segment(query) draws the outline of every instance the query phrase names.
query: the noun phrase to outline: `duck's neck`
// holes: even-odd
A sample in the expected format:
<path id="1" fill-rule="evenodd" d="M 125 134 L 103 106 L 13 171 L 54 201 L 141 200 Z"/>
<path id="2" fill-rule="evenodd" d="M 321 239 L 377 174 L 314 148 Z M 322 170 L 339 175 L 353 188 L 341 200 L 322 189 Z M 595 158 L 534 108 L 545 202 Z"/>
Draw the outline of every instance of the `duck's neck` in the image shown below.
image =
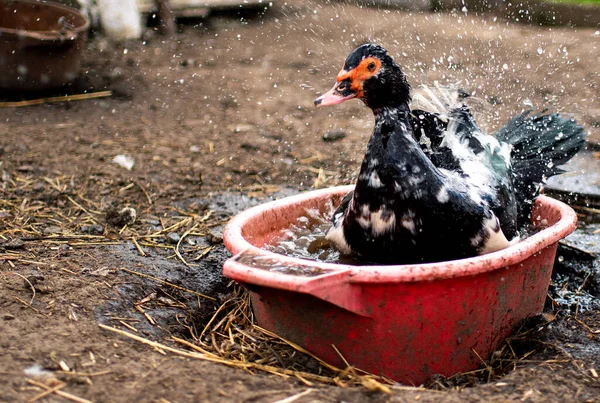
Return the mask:
<path id="1" fill-rule="evenodd" d="M 423 152 L 414 138 L 412 129 L 408 104 L 404 103 L 398 106 L 381 108 L 374 110 L 375 118 L 375 127 L 373 135 L 370 139 L 365 157 L 363 161 L 356 189 L 358 193 L 365 190 L 400 199 L 414 197 L 441 185 L 439 172 Z"/>

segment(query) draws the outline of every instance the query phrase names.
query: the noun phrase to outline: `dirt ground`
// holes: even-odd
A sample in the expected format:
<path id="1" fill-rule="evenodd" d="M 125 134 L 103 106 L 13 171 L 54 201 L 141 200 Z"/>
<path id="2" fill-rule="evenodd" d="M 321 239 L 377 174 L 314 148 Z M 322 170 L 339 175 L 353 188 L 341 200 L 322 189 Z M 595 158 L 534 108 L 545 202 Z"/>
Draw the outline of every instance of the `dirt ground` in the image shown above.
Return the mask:
<path id="1" fill-rule="evenodd" d="M 149 30 L 142 41 L 114 45 L 98 34 L 92 37 L 84 56 L 82 77 L 67 92 L 113 90 L 112 97 L 0 110 L 0 402 L 31 401 L 45 389 L 34 384 L 52 379 L 62 396 L 52 392 L 36 401 L 59 402 L 77 397 L 97 402 L 278 401 L 296 395 L 287 402 L 440 401 L 600 401 L 599 312 L 564 316 L 546 313 L 553 322 L 536 327 L 538 342 L 505 376 L 471 387 L 449 387 L 439 390 L 392 387 L 392 394 L 372 392 L 365 388 L 303 383 L 295 378 L 258 373 L 171 354 L 98 327 L 100 323 L 178 348 L 168 336 L 198 334 L 231 289 L 220 274 L 222 262 L 229 256 L 219 239 L 223 224 L 238 211 L 265 198 L 320 187 L 349 183 L 355 178 L 372 125 L 370 113 L 357 101 L 329 109 L 313 109 L 313 98 L 330 88 L 349 50 L 368 40 L 382 43 L 398 59 L 412 84 L 459 83 L 481 101 L 480 121 L 491 130 L 530 104 L 572 114 L 590 133 L 592 142 L 600 142 L 600 32 L 596 29 L 526 26 L 488 16 L 418 13 L 361 8 L 347 4 L 295 0 L 277 3 L 265 13 L 214 15 L 205 20 L 182 24 L 176 38 L 166 39 Z M 120 153 L 132 157 L 136 163 L 131 171 L 111 161 Z M 135 224 L 115 213 L 128 206 L 137 211 Z M 323 141 L 324 133 L 341 128 L 343 139 Z M 15 101 L 15 94 L 4 93 L 1 98 Z"/>

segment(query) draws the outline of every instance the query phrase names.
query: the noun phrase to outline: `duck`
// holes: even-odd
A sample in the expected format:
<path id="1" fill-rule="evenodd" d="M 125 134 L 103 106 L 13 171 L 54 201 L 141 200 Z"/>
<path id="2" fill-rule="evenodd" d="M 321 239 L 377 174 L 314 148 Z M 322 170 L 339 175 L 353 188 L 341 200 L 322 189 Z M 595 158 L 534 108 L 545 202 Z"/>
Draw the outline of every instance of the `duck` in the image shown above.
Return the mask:
<path id="1" fill-rule="evenodd" d="M 446 261 L 482 255 L 504 249 L 520 240 L 522 228 L 529 222 L 534 200 L 540 193 L 540 186 L 546 178 L 563 172 L 559 167 L 573 157 L 585 145 L 585 130 L 572 119 L 545 110 L 538 113 L 528 110 L 513 118 L 493 136 L 481 131 L 466 103 L 466 92 L 456 91 L 424 103 L 437 107 L 429 110 L 411 107 L 411 87 L 404 72 L 383 47 L 375 44 L 364 44 L 353 50 L 346 59 L 332 89 L 317 98 L 313 103 L 318 107 L 337 105 L 352 99 L 359 99 L 374 113 L 375 122 L 353 191 L 345 196 L 331 216 L 332 225 L 325 237 L 344 255 L 352 255 L 362 260 L 378 264 L 410 264 Z"/>

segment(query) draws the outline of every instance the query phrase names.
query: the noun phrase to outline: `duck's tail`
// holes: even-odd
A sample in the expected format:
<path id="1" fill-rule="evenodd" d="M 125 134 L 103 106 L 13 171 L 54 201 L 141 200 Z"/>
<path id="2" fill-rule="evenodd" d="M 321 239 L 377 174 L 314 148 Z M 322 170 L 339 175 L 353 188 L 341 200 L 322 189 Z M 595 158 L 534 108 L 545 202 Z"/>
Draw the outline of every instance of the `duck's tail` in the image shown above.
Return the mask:
<path id="1" fill-rule="evenodd" d="M 584 129 L 571 118 L 563 117 L 556 113 L 550 113 L 546 110 L 536 114 L 529 110 L 511 120 L 496 133 L 496 139 L 508 143 L 512 146 L 511 157 L 515 188 L 517 192 L 519 205 L 519 223 L 523 224 L 529 221 L 534 199 L 538 196 L 540 187 L 548 177 L 565 172 L 559 166 L 567 162 L 583 147 L 586 137 Z"/>

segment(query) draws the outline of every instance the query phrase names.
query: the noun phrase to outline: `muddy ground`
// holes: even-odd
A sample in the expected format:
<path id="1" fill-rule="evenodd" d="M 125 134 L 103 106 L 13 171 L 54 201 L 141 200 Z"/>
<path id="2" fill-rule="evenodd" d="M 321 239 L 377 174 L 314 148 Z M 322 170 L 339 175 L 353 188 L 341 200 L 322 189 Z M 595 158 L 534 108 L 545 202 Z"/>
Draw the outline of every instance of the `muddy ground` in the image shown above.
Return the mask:
<path id="1" fill-rule="evenodd" d="M 113 44 L 98 34 L 92 37 L 84 56 L 83 75 L 71 88 L 55 93 L 112 90 L 112 97 L 0 110 L 0 402 L 29 401 L 44 390 L 32 382 L 51 384 L 70 396 L 51 393 L 37 401 L 65 401 L 73 396 L 99 402 L 276 401 L 305 392 L 294 401 L 556 401 L 599 401 L 600 313 L 553 309 L 551 302 L 532 339 L 522 343 L 519 359 L 506 374 L 489 374 L 489 381 L 468 388 L 468 382 L 439 382 L 437 390 L 392 388 L 391 396 L 364 388 L 302 383 L 299 379 L 258 373 L 172 354 L 99 328 L 100 323 L 175 347 L 170 335 L 193 339 L 232 290 L 220 276 L 222 262 L 229 256 L 219 239 L 222 226 L 233 213 L 267 198 L 313 188 L 348 183 L 355 178 L 372 125 L 368 110 L 356 102 L 329 109 L 313 109 L 313 98 L 330 87 L 349 50 L 368 39 L 382 43 L 396 56 L 412 83 L 459 82 L 480 100 L 480 121 L 491 130 L 530 104 L 570 113 L 585 126 L 594 142 L 600 141 L 600 34 L 597 29 L 521 26 L 489 16 L 418 13 L 364 9 L 349 4 L 291 1 L 260 13 L 213 15 L 209 19 L 180 25 L 181 32 L 170 40 L 148 31 L 143 41 Z M 119 154 L 131 156 L 136 163 L 131 171 L 111 161 Z M 138 214 L 133 224 L 117 213 L 124 207 L 133 207 Z M 323 141 L 324 133 L 342 128 L 342 139 Z M 14 101 L 19 97 L 5 92 L 1 98 Z"/>

